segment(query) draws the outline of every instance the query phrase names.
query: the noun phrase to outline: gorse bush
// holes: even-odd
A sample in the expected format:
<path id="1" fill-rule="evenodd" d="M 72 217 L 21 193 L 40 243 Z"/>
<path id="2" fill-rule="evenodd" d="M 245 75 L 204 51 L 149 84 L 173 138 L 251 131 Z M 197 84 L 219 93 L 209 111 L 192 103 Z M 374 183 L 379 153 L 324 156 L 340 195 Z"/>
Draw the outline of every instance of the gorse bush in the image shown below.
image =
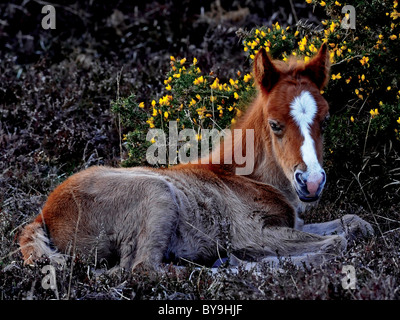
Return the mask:
<path id="1" fill-rule="evenodd" d="M 374 1 L 352 1 L 356 16 L 354 29 L 342 27 L 342 23 L 350 22 L 350 12 L 341 12 L 345 3 L 337 1 L 325 1 L 305 0 L 311 5 L 325 9 L 328 19 L 322 21 L 322 26 L 311 26 L 301 22 L 294 26 L 281 27 L 277 22 L 270 27 L 263 26 L 239 33 L 244 50 L 251 62 L 260 48 L 265 48 L 272 58 L 286 61 L 292 57 L 307 61 L 316 53 L 323 42 L 327 42 L 330 49 L 331 77 L 329 84 L 322 93 L 331 106 L 331 120 L 325 134 L 326 166 L 336 180 L 347 175 L 350 181 L 353 174 L 359 183 L 365 174 L 365 185 L 373 185 L 376 191 L 363 189 L 371 197 L 380 190 L 391 191 L 398 196 L 399 172 L 395 167 L 399 160 L 400 128 L 400 50 L 400 15 L 397 1 L 378 0 Z M 135 101 L 133 96 L 113 102 L 113 109 L 120 113 L 123 124 L 137 128 L 123 137 L 129 156 L 127 164 L 143 163 L 144 154 L 134 149 L 143 144 L 147 130 L 151 128 L 161 128 L 168 133 L 168 120 L 177 120 L 181 129 L 193 128 L 198 131 L 202 128 L 226 129 L 240 115 L 255 93 L 252 75 L 238 73 L 237 79 L 231 79 L 226 83 L 222 83 L 215 74 L 203 74 L 197 65 L 196 58 L 189 66 L 185 58 L 180 60 L 171 57 L 171 68 L 166 76 L 165 85 L 165 95 L 159 101 L 153 100 L 141 102 Z M 138 130 L 144 130 L 143 135 L 139 134 Z"/>
<path id="2" fill-rule="evenodd" d="M 239 70 L 235 79 L 230 78 L 227 82 L 221 81 L 214 73 L 204 74 L 198 66 L 196 57 L 189 65 L 186 58 L 180 59 L 170 56 L 170 69 L 164 81 L 166 94 L 160 98 L 145 102 L 136 100 L 134 95 L 113 102 L 112 107 L 114 111 L 120 114 L 123 125 L 134 129 L 122 137 L 128 152 L 128 158 L 124 165 L 132 165 L 145 163 L 145 152 L 150 144 L 155 142 L 154 138 L 150 141 L 146 141 L 146 134 L 149 129 L 160 128 L 168 134 L 169 128 L 169 121 L 176 121 L 179 130 L 192 128 L 197 132 L 196 139 L 201 141 L 201 129 L 214 129 L 221 130 L 230 127 L 242 113 L 242 109 L 250 102 L 255 92 L 251 74 L 243 74 Z"/>

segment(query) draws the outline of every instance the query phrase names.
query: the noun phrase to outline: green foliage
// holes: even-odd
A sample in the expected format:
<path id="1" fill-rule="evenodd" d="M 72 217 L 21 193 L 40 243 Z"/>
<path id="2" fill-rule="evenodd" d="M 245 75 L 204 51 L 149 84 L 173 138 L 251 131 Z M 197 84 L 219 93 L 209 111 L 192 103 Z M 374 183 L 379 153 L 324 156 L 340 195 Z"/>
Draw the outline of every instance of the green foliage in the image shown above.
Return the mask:
<path id="1" fill-rule="evenodd" d="M 146 141 L 146 134 L 149 129 L 159 128 L 168 134 L 169 126 L 169 121 L 177 121 L 179 130 L 192 127 L 197 133 L 197 139 L 201 140 L 201 129 L 216 129 L 220 130 L 230 127 L 242 113 L 242 109 L 251 101 L 254 96 L 255 90 L 250 73 L 243 76 L 239 70 L 237 73 L 237 79 L 231 79 L 224 83 L 214 74 L 204 74 L 197 65 L 197 59 L 193 58 L 193 62 L 189 65 L 185 58 L 179 60 L 171 56 L 170 61 L 170 69 L 164 81 L 166 94 L 158 99 L 154 99 L 144 102 L 137 102 L 134 94 L 126 98 L 121 98 L 112 103 L 112 110 L 119 114 L 123 125 L 133 130 L 122 137 L 128 152 L 128 158 L 123 165 L 136 165 L 145 163 L 145 152 L 147 148 L 155 140 Z"/>

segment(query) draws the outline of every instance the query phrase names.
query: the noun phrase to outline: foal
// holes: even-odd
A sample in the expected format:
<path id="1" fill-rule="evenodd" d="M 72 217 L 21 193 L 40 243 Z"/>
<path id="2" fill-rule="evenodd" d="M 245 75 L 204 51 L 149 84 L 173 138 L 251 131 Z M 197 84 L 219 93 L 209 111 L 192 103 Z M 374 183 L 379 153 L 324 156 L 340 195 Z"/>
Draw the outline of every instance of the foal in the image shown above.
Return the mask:
<path id="1" fill-rule="evenodd" d="M 318 53 L 309 63 L 271 61 L 264 49 L 259 50 L 254 62 L 254 75 L 258 90 L 258 96 L 238 123 L 236 129 L 254 129 L 254 169 L 250 175 L 242 176 L 235 174 L 240 165 L 236 163 L 204 164 L 181 164 L 169 169 L 92 167 L 70 177 L 51 193 L 42 211 L 31 224 L 25 227 L 20 236 L 21 252 L 26 263 L 31 263 L 43 255 L 54 257 L 74 249 L 87 253 L 95 251 L 98 257 L 117 262 L 124 269 L 157 269 L 163 261 L 183 259 L 201 263 L 213 263 L 223 251 L 249 260 L 272 259 L 278 255 L 291 257 L 297 261 L 318 261 L 345 250 L 348 237 L 374 232 L 368 223 L 353 215 L 346 215 L 342 219 L 320 224 L 303 225 L 297 214 L 305 209 L 306 204 L 318 200 L 325 185 L 326 175 L 322 167 L 322 132 L 328 113 L 328 105 L 320 92 L 329 79 L 329 56 L 326 44 L 323 44 Z M 239 140 L 245 145 L 245 133 L 234 141 L 231 148 L 218 148 L 214 151 L 223 159 L 225 153 L 233 152 Z"/>

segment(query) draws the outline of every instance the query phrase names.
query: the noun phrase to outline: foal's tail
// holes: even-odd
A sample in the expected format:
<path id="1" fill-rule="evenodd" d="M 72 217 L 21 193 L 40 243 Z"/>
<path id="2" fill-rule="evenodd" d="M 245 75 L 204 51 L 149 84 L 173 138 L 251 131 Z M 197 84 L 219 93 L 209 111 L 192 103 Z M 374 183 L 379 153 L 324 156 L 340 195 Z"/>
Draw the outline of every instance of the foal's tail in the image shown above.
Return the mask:
<path id="1" fill-rule="evenodd" d="M 62 262 L 62 255 L 55 250 L 51 248 L 50 240 L 46 231 L 45 230 L 45 226 L 42 217 L 39 215 L 33 222 L 28 225 L 23 229 L 19 238 L 20 249 L 24 260 L 24 264 L 33 264 L 35 260 L 39 259 L 43 256 L 47 257 L 54 261 L 58 262 Z"/>

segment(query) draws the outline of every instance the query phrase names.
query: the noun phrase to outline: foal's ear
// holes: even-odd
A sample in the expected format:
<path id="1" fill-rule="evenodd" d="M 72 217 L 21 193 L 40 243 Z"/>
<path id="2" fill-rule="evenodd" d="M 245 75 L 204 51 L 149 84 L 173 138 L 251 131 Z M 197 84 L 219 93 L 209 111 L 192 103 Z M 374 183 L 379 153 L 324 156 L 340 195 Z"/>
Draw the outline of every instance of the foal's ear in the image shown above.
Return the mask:
<path id="1" fill-rule="evenodd" d="M 328 49 L 326 42 L 324 42 L 319 50 L 317 54 L 310 62 L 306 64 L 305 69 L 303 72 L 303 75 L 308 76 L 317 86 L 321 90 L 328 83 L 329 79 L 330 61 L 329 57 L 330 57 Z"/>
<path id="2" fill-rule="evenodd" d="M 254 71 L 255 79 L 257 84 L 260 88 L 264 88 L 268 93 L 278 81 L 280 76 L 279 72 L 273 64 L 270 58 L 266 52 L 264 48 L 261 48 L 257 54 L 254 60 Z"/>

